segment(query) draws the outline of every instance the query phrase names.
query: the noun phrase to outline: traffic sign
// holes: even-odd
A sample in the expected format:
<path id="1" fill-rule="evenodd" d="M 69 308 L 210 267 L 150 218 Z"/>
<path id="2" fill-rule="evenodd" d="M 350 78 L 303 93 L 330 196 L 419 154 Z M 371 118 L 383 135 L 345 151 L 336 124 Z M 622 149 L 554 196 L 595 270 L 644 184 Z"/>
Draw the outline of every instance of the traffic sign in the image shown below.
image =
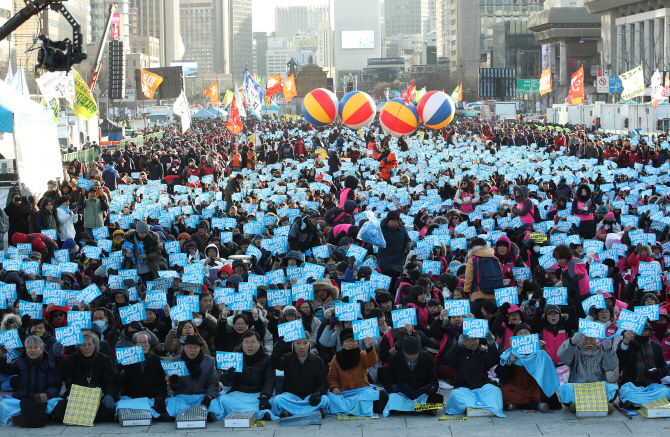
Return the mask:
<path id="1" fill-rule="evenodd" d="M 540 79 L 517 79 L 517 87 L 516 94 L 539 94 L 540 90 Z"/>
<path id="2" fill-rule="evenodd" d="M 610 91 L 610 85 L 609 76 L 598 76 L 596 80 L 596 83 L 597 93 L 609 93 Z"/>
<path id="3" fill-rule="evenodd" d="M 620 93 L 622 90 L 622 84 L 621 80 L 619 76 L 609 76 L 609 92 L 612 93 Z"/>

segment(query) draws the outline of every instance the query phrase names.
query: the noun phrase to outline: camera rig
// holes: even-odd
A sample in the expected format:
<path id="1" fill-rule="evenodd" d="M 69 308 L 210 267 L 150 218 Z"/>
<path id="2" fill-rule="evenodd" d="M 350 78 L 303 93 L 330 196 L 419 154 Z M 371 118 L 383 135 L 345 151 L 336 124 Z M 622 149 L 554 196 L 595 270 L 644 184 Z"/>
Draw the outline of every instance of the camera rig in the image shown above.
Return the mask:
<path id="1" fill-rule="evenodd" d="M 29 19 L 48 8 L 61 13 L 73 28 L 73 36 L 72 40 L 66 38 L 62 41 L 54 41 L 43 35 L 38 37 L 42 44 L 38 51 L 36 69 L 43 69 L 49 71 L 69 71 L 73 65 L 81 62 L 88 57 L 83 51 L 81 28 L 79 23 L 65 7 L 61 2 L 67 0 L 28 0 L 25 7 L 4 24 L 0 29 L 0 41 L 3 40 Z"/>

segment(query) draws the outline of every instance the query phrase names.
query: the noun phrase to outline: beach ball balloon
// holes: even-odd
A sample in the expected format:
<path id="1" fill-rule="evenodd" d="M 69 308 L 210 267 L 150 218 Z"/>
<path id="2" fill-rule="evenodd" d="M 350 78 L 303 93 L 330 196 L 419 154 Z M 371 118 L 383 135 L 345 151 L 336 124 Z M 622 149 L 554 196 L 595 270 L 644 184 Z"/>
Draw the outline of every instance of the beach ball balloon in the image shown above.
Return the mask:
<path id="1" fill-rule="evenodd" d="M 338 114 L 339 104 L 335 95 L 326 89 L 320 88 L 308 93 L 305 97 L 302 104 L 302 115 L 310 124 L 316 127 L 322 127 L 334 121 Z"/>
<path id="2" fill-rule="evenodd" d="M 417 109 L 420 120 L 429 128 L 437 130 L 446 127 L 453 119 L 455 112 L 455 106 L 450 96 L 443 92 L 439 91 L 431 91 L 424 95 L 419 101 Z"/>
<path id="3" fill-rule="evenodd" d="M 413 104 L 405 104 L 401 98 L 397 98 L 389 101 L 385 104 L 380 114 L 380 120 L 383 131 L 395 137 L 399 137 L 405 135 L 409 135 L 415 131 L 419 122 L 417 110 Z"/>
<path id="4" fill-rule="evenodd" d="M 367 93 L 360 91 L 352 91 L 343 97 L 339 104 L 339 115 L 344 124 L 350 128 L 356 130 L 369 125 L 374 120 L 376 113 L 376 105 L 371 97 Z"/>

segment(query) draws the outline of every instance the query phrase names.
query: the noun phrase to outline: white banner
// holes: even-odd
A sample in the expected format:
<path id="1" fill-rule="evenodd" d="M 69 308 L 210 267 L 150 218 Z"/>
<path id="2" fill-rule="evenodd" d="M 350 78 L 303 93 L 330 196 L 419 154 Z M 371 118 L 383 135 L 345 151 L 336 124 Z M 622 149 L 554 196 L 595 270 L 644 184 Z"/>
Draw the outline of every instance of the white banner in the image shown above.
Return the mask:
<path id="1" fill-rule="evenodd" d="M 645 91 L 644 82 L 643 64 L 641 63 L 639 66 L 627 72 L 623 73 L 619 76 L 622 82 L 621 100 L 630 100 L 635 97 L 643 96 Z"/>
<path id="2" fill-rule="evenodd" d="M 173 107 L 173 112 L 181 117 L 182 133 L 185 133 L 190 127 L 191 123 L 191 119 L 188 102 L 186 97 L 184 91 L 182 90 L 181 94 L 176 100 Z"/>

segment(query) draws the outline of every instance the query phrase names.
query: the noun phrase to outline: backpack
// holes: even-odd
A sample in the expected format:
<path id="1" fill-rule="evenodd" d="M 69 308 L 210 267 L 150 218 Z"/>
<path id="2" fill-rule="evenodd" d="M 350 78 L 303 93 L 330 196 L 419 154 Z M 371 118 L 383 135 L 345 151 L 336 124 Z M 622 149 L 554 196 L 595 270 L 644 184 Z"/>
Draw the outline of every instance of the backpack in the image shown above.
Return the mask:
<path id="1" fill-rule="evenodd" d="M 500 263 L 496 257 L 484 257 L 472 256 L 472 261 L 474 269 L 474 276 L 471 291 L 472 292 L 479 290 L 486 294 L 494 294 L 494 289 L 503 288 L 503 276 Z"/>
<path id="2" fill-rule="evenodd" d="M 344 209 L 336 207 L 329 210 L 324 217 L 325 221 L 328 226 L 335 226 L 339 224 L 346 224 L 347 222 L 345 219 L 348 215 Z"/>

